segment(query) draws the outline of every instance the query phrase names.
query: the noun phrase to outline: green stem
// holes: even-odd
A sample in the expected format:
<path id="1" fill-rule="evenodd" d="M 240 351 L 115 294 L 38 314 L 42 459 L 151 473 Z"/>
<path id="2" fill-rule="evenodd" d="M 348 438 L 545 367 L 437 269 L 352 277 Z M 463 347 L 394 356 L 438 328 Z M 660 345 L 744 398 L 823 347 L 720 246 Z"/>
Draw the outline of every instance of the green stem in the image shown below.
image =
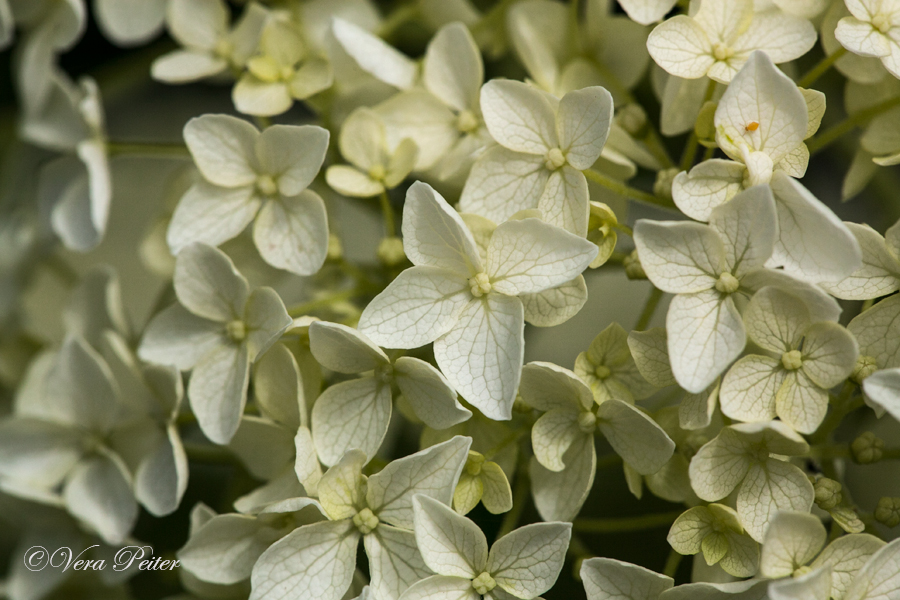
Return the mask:
<path id="1" fill-rule="evenodd" d="M 494 23 L 498 21 L 502 23 L 504 15 L 509 7 L 518 0 L 502 0 L 495 5 L 476 23 L 470 29 L 473 35 L 480 33 L 489 27 L 493 27 Z"/>
<path id="2" fill-rule="evenodd" d="M 894 448 L 885 448 L 883 451 L 882 460 L 893 460 L 900 459 L 900 447 L 896 447 Z"/>
<path id="3" fill-rule="evenodd" d="M 699 140 L 695 129 L 692 129 L 682 155 L 680 162 L 680 167 L 682 171 L 689 171 L 693 164 L 699 144 Z M 711 100 L 714 95 L 717 83 L 714 79 L 710 79 L 708 83 L 701 107 Z"/>
<path id="4" fill-rule="evenodd" d="M 617 223 L 612 227 L 633 238 L 633 232 L 632 228 L 628 226 L 621 223 Z"/>
<path id="5" fill-rule="evenodd" d="M 653 529 L 669 526 L 682 514 L 683 510 L 664 513 L 648 514 L 635 517 L 579 519 L 575 520 L 573 524 L 574 531 L 592 533 L 602 533 L 625 532 Z"/>
<path id="6" fill-rule="evenodd" d="M 380 196 L 380 204 L 384 222 L 385 222 L 385 229 L 387 237 L 394 237 L 396 233 L 394 212 L 387 191 L 383 190 Z"/>
<path id="7" fill-rule="evenodd" d="M 896 96 L 866 109 L 857 112 L 849 116 L 843 121 L 833 126 L 821 133 L 810 139 L 807 144 L 810 154 L 814 154 L 826 147 L 854 129 L 856 127 L 864 124 L 873 118 L 897 106 L 900 106 L 900 96 Z"/>
<path id="8" fill-rule="evenodd" d="M 315 310 L 327 307 L 334 303 L 350 299 L 356 296 L 361 292 L 355 288 L 345 290 L 314 300 L 291 307 L 288 311 L 289 315 L 294 318 L 306 315 Z"/>
<path id="9" fill-rule="evenodd" d="M 825 57 L 808 72 L 798 80 L 797 85 L 802 88 L 808 88 L 826 72 L 842 57 L 847 53 L 846 48 L 840 47 L 837 51 Z"/>
<path id="10" fill-rule="evenodd" d="M 666 169 L 674 167 L 674 163 L 655 128 L 650 127 L 644 140 L 647 148 L 656 159 L 661 163 L 663 168 Z"/>
<path id="11" fill-rule="evenodd" d="M 838 397 L 834 399 L 832 407 L 825 419 L 816 431 L 809 439 L 814 444 L 822 444 L 826 442 L 831 434 L 840 424 L 846 415 L 864 405 L 864 400 L 860 397 L 852 399 L 853 393 L 856 389 L 856 385 L 852 382 L 848 380 L 845 384 Z"/>
<path id="12" fill-rule="evenodd" d="M 847 444 L 820 444 L 820 445 L 811 445 L 807 456 L 816 459 L 828 459 L 849 458 L 851 455 L 849 447 Z"/>
<path id="13" fill-rule="evenodd" d="M 663 574 L 674 579 L 680 564 L 684 556 L 673 549 L 672 548 L 667 559 L 663 570 Z"/>
<path id="14" fill-rule="evenodd" d="M 418 3 L 414 2 L 401 7 L 390 14 L 384 21 L 378 31 L 378 36 L 382 38 L 390 38 L 400 27 L 418 17 L 419 13 L 419 8 Z"/>
<path id="15" fill-rule="evenodd" d="M 498 539 L 508 534 L 516 528 L 523 512 L 525 505 L 530 493 L 530 487 L 526 469 L 519 468 L 517 471 L 515 487 L 513 491 L 513 507 L 505 515 L 500 528 L 497 534 Z"/>
<path id="16" fill-rule="evenodd" d="M 596 466 L 597 471 L 613 466 L 618 465 L 622 463 L 622 458 L 618 454 L 614 453 L 610 453 L 597 459 Z"/>
<path id="17" fill-rule="evenodd" d="M 191 156 L 185 144 L 142 143 L 131 143 L 107 142 L 107 151 L 110 156 L 125 155 L 155 156 L 166 157 L 178 157 Z"/>
<path id="18" fill-rule="evenodd" d="M 591 169 L 583 171 L 586 178 L 606 188 L 615 193 L 630 199 L 653 205 L 669 208 L 674 208 L 674 203 L 658 197 L 650 193 L 634 188 Z"/>
<path id="19" fill-rule="evenodd" d="M 654 286 L 647 300 L 644 308 L 635 326 L 635 331 L 643 331 L 648 326 L 662 297 L 663 292 Z"/>
<path id="20" fill-rule="evenodd" d="M 43 260 L 45 266 L 51 271 L 68 287 L 74 287 L 80 280 L 80 276 L 72 266 L 62 257 L 55 253 L 49 253 Z"/>

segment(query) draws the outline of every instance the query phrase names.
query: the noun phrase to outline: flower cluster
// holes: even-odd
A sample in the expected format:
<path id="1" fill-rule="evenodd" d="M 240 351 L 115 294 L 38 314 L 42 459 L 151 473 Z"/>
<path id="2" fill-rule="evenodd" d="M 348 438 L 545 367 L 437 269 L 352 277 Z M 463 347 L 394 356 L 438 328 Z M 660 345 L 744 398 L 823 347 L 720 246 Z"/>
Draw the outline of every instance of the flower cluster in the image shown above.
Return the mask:
<path id="1" fill-rule="evenodd" d="M 0 507 L 18 532 L 0 535 L 0 554 L 14 556 L 0 589 L 11 600 L 154 597 L 253 600 L 537 600 L 584 592 L 589 600 L 900 600 L 900 226 L 896 164 L 900 163 L 900 0 L 396 0 L 0 0 L 0 49 L 6 48 L 17 108 L 5 142 L 0 192 Z M 134 543 L 180 562 L 178 575 L 31 570 L 20 557 L 28 547 L 89 547 L 99 557 Z M 646 532 L 669 560 L 631 564 L 602 543 L 604 532 Z M 115 46 L 116 61 L 74 77 L 91 40 Z M 642 502 L 630 517 L 608 512 L 635 499 L 613 497 L 626 491 Z"/>

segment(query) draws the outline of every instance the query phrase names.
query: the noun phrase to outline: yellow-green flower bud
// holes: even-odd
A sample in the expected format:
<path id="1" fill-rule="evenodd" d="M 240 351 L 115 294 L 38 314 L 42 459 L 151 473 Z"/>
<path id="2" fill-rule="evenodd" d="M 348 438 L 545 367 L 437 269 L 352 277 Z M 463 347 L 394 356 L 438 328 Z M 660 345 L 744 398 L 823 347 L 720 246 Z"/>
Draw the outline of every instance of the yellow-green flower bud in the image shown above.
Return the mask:
<path id="1" fill-rule="evenodd" d="M 869 464 L 877 462 L 883 457 L 884 441 L 877 437 L 871 432 L 865 432 L 854 440 L 851 445 L 851 449 L 852 455 L 855 461 L 860 464 Z"/>
<path id="2" fill-rule="evenodd" d="M 874 515 L 877 521 L 891 528 L 900 525 L 900 497 L 882 497 L 878 503 Z"/>
<path id="3" fill-rule="evenodd" d="M 842 487 L 840 483 L 830 478 L 823 477 L 814 482 L 815 502 L 822 510 L 829 510 L 840 504 L 842 500 Z"/>

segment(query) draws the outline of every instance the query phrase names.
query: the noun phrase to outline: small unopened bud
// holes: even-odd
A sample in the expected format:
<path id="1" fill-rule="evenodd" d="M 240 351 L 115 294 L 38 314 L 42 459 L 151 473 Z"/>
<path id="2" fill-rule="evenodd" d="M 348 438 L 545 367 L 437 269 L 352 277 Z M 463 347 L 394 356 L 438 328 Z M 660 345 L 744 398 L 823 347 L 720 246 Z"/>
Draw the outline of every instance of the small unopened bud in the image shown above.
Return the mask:
<path id="1" fill-rule="evenodd" d="M 840 483 L 832 479 L 823 477 L 814 482 L 815 502 L 822 510 L 830 510 L 842 502 L 842 487 Z"/>
<path id="2" fill-rule="evenodd" d="M 330 233 L 328 238 L 327 257 L 330 260 L 340 260 L 343 254 L 342 242 L 336 234 Z"/>
<path id="3" fill-rule="evenodd" d="M 473 451 L 469 451 L 465 467 L 465 471 L 470 475 L 474 477 L 481 473 L 482 467 L 485 462 L 485 458 L 482 454 Z"/>
<path id="4" fill-rule="evenodd" d="M 577 421 L 579 427 L 582 432 L 588 434 L 593 433 L 596 428 L 597 422 L 596 415 L 590 411 L 584 411 L 579 414 Z"/>
<path id="5" fill-rule="evenodd" d="M 675 178 L 681 170 L 677 168 L 670 168 L 658 171 L 656 177 L 653 188 L 654 195 L 660 198 L 671 200 L 673 196 L 672 191 L 673 183 Z"/>
<path id="6" fill-rule="evenodd" d="M 878 370 L 878 366 L 875 358 L 867 355 L 860 355 L 857 359 L 854 369 L 850 377 L 853 382 L 858 384 Z"/>
<path id="7" fill-rule="evenodd" d="M 860 464 L 869 464 L 877 462 L 883 457 L 884 441 L 876 436 L 871 432 L 865 432 L 854 440 L 851 445 L 851 450 L 854 460 Z"/>
<path id="8" fill-rule="evenodd" d="M 891 528 L 900 525 L 900 497 L 882 497 L 879 501 L 875 510 L 874 516 L 877 521 Z"/>
<path id="9" fill-rule="evenodd" d="M 402 239 L 398 237 L 385 237 L 380 242 L 377 251 L 378 258 L 385 266 L 395 266 L 406 260 Z"/>
<path id="10" fill-rule="evenodd" d="M 615 122 L 632 136 L 639 137 L 644 133 L 647 125 L 647 117 L 645 111 L 639 104 L 631 103 L 621 108 L 615 115 Z"/>
<path id="11" fill-rule="evenodd" d="M 517 395 L 514 401 L 512 410 L 517 413 L 524 414 L 528 414 L 534 409 L 524 401 L 520 394 Z"/>
<path id="12" fill-rule="evenodd" d="M 630 279 L 634 280 L 643 279 L 647 279 L 647 276 L 641 264 L 636 250 L 634 250 L 624 259 L 623 263 L 626 275 Z"/>

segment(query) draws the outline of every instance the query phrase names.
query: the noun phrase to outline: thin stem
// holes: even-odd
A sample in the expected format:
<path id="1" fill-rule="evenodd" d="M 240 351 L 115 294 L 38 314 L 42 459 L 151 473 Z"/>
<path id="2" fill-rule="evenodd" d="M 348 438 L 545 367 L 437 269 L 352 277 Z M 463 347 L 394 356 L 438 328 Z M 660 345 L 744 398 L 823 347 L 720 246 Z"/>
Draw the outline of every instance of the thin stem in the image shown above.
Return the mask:
<path id="1" fill-rule="evenodd" d="M 107 142 L 107 151 L 110 156 L 125 155 L 157 156 L 168 157 L 178 157 L 191 156 L 185 144 L 142 143 L 131 143 Z"/>
<path id="2" fill-rule="evenodd" d="M 632 228 L 628 226 L 621 223 L 616 223 L 613 228 L 624 233 L 630 237 L 633 237 L 633 232 Z"/>
<path id="3" fill-rule="evenodd" d="M 72 266 L 61 256 L 55 253 L 50 253 L 44 259 L 44 265 L 50 270 L 68 287 L 73 287 L 79 282 L 80 278 L 78 274 Z"/>
<path id="4" fill-rule="evenodd" d="M 389 237 L 393 237 L 396 235 L 396 231 L 394 219 L 394 212 L 387 191 L 383 190 L 380 196 L 380 202 L 383 218 L 385 225 L 386 235 Z"/>
<path id="5" fill-rule="evenodd" d="M 849 445 L 845 444 L 820 444 L 820 445 L 811 445 L 808 454 L 808 457 L 816 459 L 828 459 L 849 458 L 851 455 Z"/>
<path id="6" fill-rule="evenodd" d="M 662 297 L 663 293 L 660 289 L 653 287 L 642 312 L 635 326 L 635 331 L 643 331 L 649 324 Z"/>
<path id="7" fill-rule="evenodd" d="M 392 36 L 400 27 L 418 17 L 419 13 L 419 8 L 418 3 L 412 2 L 394 11 L 387 17 L 378 31 L 379 37 L 388 38 Z"/>
<path id="8" fill-rule="evenodd" d="M 497 534 L 497 540 L 515 529 L 519 521 L 524 510 L 525 505 L 530 493 L 530 487 L 526 469 L 518 469 L 516 482 L 513 492 L 513 507 L 505 515 L 500 528 Z"/>
<path id="9" fill-rule="evenodd" d="M 298 317 L 306 315 L 311 311 L 327 307 L 333 304 L 341 301 L 348 300 L 360 294 L 358 289 L 354 288 L 345 290 L 314 300 L 291 307 L 288 312 L 291 317 Z"/>
<path id="10" fill-rule="evenodd" d="M 674 203 L 658 197 L 652 194 L 627 185 L 591 169 L 582 172 L 588 179 L 624 197 L 657 206 L 669 208 L 674 207 Z"/>
<path id="11" fill-rule="evenodd" d="M 692 129 L 682 155 L 680 162 L 680 169 L 687 172 L 692 167 L 697 150 L 699 146 L 699 140 L 697 136 L 696 131 Z M 707 87 L 701 107 L 713 99 L 717 83 L 714 79 L 710 79 L 708 83 Z"/>
<path id="12" fill-rule="evenodd" d="M 826 72 L 842 57 L 847 53 L 846 48 L 840 47 L 837 51 L 825 57 L 808 72 L 798 80 L 797 85 L 803 88 L 808 88 Z"/>
<path id="13" fill-rule="evenodd" d="M 659 134 L 654 127 L 650 127 L 644 140 L 647 148 L 662 165 L 664 169 L 671 168 L 675 166 L 673 161 L 662 142 Z"/>
<path id="14" fill-rule="evenodd" d="M 664 567 L 663 574 L 673 579 L 684 556 L 672 549 L 669 554 Z"/>
<path id="15" fill-rule="evenodd" d="M 480 33 L 489 27 L 493 26 L 496 21 L 502 22 L 504 16 L 508 8 L 518 0 L 502 0 L 495 5 L 476 23 L 470 29 L 473 35 Z"/>
<path id="16" fill-rule="evenodd" d="M 611 518 L 594 518 L 578 519 L 574 521 L 573 526 L 574 530 L 579 532 L 598 533 L 628 532 L 660 528 L 671 525 L 683 512 L 682 510 L 668 512 L 643 515 L 635 517 Z"/>
<path id="17" fill-rule="evenodd" d="M 808 141 L 807 144 L 810 154 L 814 154 L 831 144 L 856 127 L 864 124 L 873 118 L 897 106 L 900 106 L 900 96 L 896 96 L 873 106 L 855 113 L 849 116 L 843 121 L 831 127 Z"/>

